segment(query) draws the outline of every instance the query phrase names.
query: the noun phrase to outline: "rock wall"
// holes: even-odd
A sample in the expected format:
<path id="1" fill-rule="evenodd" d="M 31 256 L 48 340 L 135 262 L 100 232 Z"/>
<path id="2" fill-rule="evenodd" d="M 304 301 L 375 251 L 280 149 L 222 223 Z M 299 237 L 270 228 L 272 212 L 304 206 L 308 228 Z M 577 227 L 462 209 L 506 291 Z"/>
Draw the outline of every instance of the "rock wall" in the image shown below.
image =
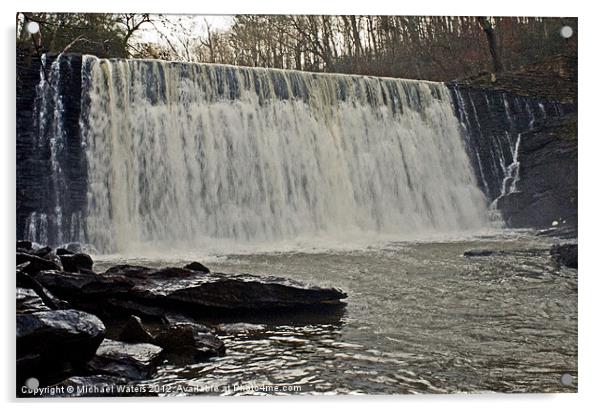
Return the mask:
<path id="1" fill-rule="evenodd" d="M 516 185 L 516 191 L 500 197 L 497 201 L 497 206 L 508 227 L 525 227 L 546 228 L 552 226 L 577 227 L 578 157 L 577 120 L 576 114 L 569 114 L 559 118 L 553 119 L 530 131 L 523 133 L 518 152 L 518 160 L 520 164 L 520 177 Z"/>
<path id="2" fill-rule="evenodd" d="M 78 231 L 82 229 L 81 217 L 86 204 L 87 181 L 86 160 L 79 130 L 79 120 L 81 101 L 81 54 L 63 54 L 57 61 L 57 56 L 47 55 L 41 61 L 27 51 L 17 50 L 17 228 L 17 238 L 28 238 L 39 242 L 62 243 L 74 240 Z"/>
<path id="3" fill-rule="evenodd" d="M 563 226 L 576 235 L 577 215 L 577 59 L 559 56 L 548 61 L 532 65 L 511 73 L 505 73 L 496 79 L 489 75 L 450 84 L 457 116 L 463 129 L 466 146 L 481 188 L 492 203 L 492 208 L 497 209 L 506 225 L 513 228 L 547 228 L 553 226 Z"/>

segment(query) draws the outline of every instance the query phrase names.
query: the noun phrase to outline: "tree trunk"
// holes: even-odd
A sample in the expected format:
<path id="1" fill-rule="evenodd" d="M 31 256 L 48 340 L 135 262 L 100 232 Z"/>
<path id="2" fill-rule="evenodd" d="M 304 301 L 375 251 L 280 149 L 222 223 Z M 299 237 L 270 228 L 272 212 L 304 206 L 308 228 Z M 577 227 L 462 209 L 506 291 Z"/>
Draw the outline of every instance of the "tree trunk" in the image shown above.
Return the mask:
<path id="1" fill-rule="evenodd" d="M 497 38 L 490 21 L 485 17 L 478 17 L 478 21 L 485 34 L 487 38 L 490 53 L 492 58 L 494 70 L 495 73 L 501 73 L 504 69 L 500 54 Z"/>

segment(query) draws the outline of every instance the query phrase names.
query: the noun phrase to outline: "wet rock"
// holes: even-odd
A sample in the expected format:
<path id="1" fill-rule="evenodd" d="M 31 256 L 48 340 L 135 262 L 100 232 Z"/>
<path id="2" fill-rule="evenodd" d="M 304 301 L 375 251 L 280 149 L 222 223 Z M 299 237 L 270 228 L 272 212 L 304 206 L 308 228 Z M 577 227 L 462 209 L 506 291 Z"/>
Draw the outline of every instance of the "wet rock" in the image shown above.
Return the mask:
<path id="1" fill-rule="evenodd" d="M 37 281 L 28 274 L 22 271 L 23 268 L 31 263 L 26 262 L 24 264 L 17 266 L 16 279 L 17 286 L 32 289 L 45 305 L 51 309 L 67 309 L 72 307 L 66 302 L 57 298 L 53 295 Z"/>
<path id="2" fill-rule="evenodd" d="M 262 331 L 266 329 L 266 325 L 260 324 L 242 323 L 223 323 L 216 326 L 217 331 L 224 334 L 238 334 L 254 332 Z"/>
<path id="3" fill-rule="evenodd" d="M 208 333 L 212 333 L 213 329 L 203 324 L 198 323 L 189 317 L 181 314 L 173 313 L 167 313 L 162 316 L 163 323 L 168 326 L 183 325 L 190 325 L 199 332 Z"/>
<path id="4" fill-rule="evenodd" d="M 187 269 L 199 272 L 206 273 L 210 273 L 210 272 L 209 268 L 198 262 L 192 262 L 184 266 L 184 268 Z"/>
<path id="5" fill-rule="evenodd" d="M 66 254 L 60 255 L 60 260 L 62 264 L 65 271 L 72 272 L 80 272 L 83 270 L 92 270 L 93 264 L 93 260 L 88 254 L 80 253 L 75 254 Z"/>
<path id="6" fill-rule="evenodd" d="M 94 315 L 84 312 L 70 309 L 66 310 L 41 311 L 16 315 L 17 375 L 26 378 L 33 375 L 40 376 L 62 369 L 65 363 L 77 366 L 83 364 L 93 357 L 105 334 L 104 324 Z"/>
<path id="7" fill-rule="evenodd" d="M 64 248 L 72 253 L 81 253 L 85 250 L 84 249 L 81 243 L 74 242 L 66 245 Z"/>
<path id="8" fill-rule="evenodd" d="M 55 262 L 38 256 L 33 254 L 17 252 L 16 255 L 16 264 L 20 265 L 28 261 L 30 264 L 24 267 L 22 271 L 30 274 L 34 274 L 41 271 L 46 270 L 60 270 L 62 269 L 61 265 Z"/>
<path id="9" fill-rule="evenodd" d="M 51 309 L 47 306 L 46 306 L 42 300 L 34 290 L 27 288 L 17 287 L 16 292 L 16 310 L 17 314 L 23 314 L 36 312 L 41 311 L 48 311 Z"/>
<path id="10" fill-rule="evenodd" d="M 62 298 L 95 304 L 100 307 L 110 299 L 112 304 L 126 308 L 129 304 L 157 310 L 168 309 L 174 312 L 193 313 L 197 316 L 234 313 L 266 312 L 280 312 L 284 310 L 296 310 L 304 312 L 311 309 L 324 312 L 328 308 L 344 305 L 341 299 L 346 298 L 346 294 L 334 288 L 319 288 L 276 277 L 261 277 L 244 274 L 199 273 L 188 269 L 171 267 L 155 270 L 144 267 L 130 266 L 116 266 L 99 275 L 82 273 L 76 274 L 54 271 L 43 271 L 36 274 L 35 279 Z"/>
<path id="11" fill-rule="evenodd" d="M 48 254 L 52 252 L 52 248 L 48 246 L 43 246 L 45 247 L 37 248 L 39 249 L 32 250 L 31 254 L 35 255 L 42 258 Z"/>
<path id="12" fill-rule="evenodd" d="M 193 324 L 176 324 L 168 327 L 160 331 L 155 337 L 155 343 L 164 348 L 166 352 L 180 356 L 190 356 L 193 361 L 201 361 L 211 357 L 224 355 L 225 351 L 225 345 L 221 340 L 212 334 L 201 331 L 203 327 L 197 327 Z"/>
<path id="13" fill-rule="evenodd" d="M 20 249 L 25 250 L 32 250 L 32 243 L 31 241 L 21 240 L 17 240 L 16 243 L 16 247 L 18 251 Z"/>
<path id="14" fill-rule="evenodd" d="M 144 343 L 140 343 L 134 344 L 105 339 L 99 347 L 94 357 L 87 365 L 92 372 L 96 373 L 121 377 L 131 380 L 141 380 L 150 378 L 160 361 L 162 348 L 152 344 Z"/>
<path id="15" fill-rule="evenodd" d="M 97 275 L 91 272 L 75 273 L 64 272 L 55 270 L 49 270 L 45 271 L 41 271 L 33 275 L 34 278 L 57 295 L 70 301 L 90 301 L 95 298 L 109 298 L 128 292 L 134 285 L 133 281 L 122 276 L 116 275 L 109 276 Z"/>
<path id="16" fill-rule="evenodd" d="M 150 333 L 144 326 L 140 318 L 134 315 L 130 315 L 125 325 L 120 334 L 119 339 L 121 341 L 133 343 L 154 343 L 154 338 Z"/>
<path id="17" fill-rule="evenodd" d="M 550 249 L 550 253 L 553 259 L 557 264 L 576 269 L 578 268 L 578 244 L 556 244 Z"/>
<path id="18" fill-rule="evenodd" d="M 59 257 L 65 255 L 69 255 L 76 254 L 64 248 L 57 248 L 55 252 Z"/>
<path id="19" fill-rule="evenodd" d="M 466 257 L 480 257 L 491 256 L 495 254 L 496 254 L 496 252 L 492 250 L 480 249 L 472 249 L 474 250 L 469 250 L 465 251 L 463 255 Z"/>

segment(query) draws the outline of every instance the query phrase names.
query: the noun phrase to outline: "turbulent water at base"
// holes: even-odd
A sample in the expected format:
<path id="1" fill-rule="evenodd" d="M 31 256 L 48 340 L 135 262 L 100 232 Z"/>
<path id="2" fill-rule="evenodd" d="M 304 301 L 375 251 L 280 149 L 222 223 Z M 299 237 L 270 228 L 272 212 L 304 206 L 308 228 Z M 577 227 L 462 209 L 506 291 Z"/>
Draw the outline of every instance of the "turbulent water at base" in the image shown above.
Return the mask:
<path id="1" fill-rule="evenodd" d="M 479 229 L 488 226 L 485 199 L 478 187 L 463 143 L 447 87 L 439 83 L 203 64 L 191 64 L 145 60 L 104 60 L 86 56 L 82 65 L 82 130 L 88 153 L 88 183 L 87 240 L 103 251 L 127 251 L 143 245 L 162 250 L 200 247 L 215 240 L 254 243 L 329 236 L 346 239 L 374 234 L 396 234 L 406 238 Z"/>
<path id="2" fill-rule="evenodd" d="M 278 394 L 303 393 L 362 393 L 383 394 L 461 392 L 575 392 L 577 388 L 577 270 L 556 267 L 549 257 L 550 240 L 525 234 L 504 232 L 494 236 L 444 242 L 399 242 L 352 251 L 321 251 L 236 255 L 207 258 L 192 254 L 184 260 L 170 259 L 141 260 L 111 257 L 97 260 L 97 270 L 119 263 L 179 266 L 193 259 L 205 262 L 212 270 L 230 273 L 249 272 L 261 275 L 280 275 L 313 284 L 339 287 L 349 293 L 347 309 L 341 318 L 293 319 L 284 324 L 268 324 L 263 331 L 230 332 L 220 335 L 227 347 L 226 355 L 206 362 L 183 365 L 168 361 L 160 367 L 158 373 L 149 384 L 162 387 L 163 393 L 170 395 L 191 393 L 226 394 L 271 394 L 267 390 L 279 386 Z M 490 257 L 467 258 L 462 255 L 465 250 L 479 248 L 504 252 Z M 565 372 L 575 377 L 573 385 L 562 385 L 560 379 Z"/>

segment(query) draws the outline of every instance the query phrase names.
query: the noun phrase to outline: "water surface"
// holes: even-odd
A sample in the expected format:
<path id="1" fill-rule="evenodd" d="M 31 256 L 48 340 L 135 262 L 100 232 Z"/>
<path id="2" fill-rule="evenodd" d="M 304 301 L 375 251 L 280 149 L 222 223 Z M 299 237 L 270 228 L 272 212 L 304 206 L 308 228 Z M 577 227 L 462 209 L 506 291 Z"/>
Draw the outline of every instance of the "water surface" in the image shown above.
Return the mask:
<path id="1" fill-rule="evenodd" d="M 506 233 L 488 237 L 442 242 L 394 242 L 360 250 L 258 253 L 245 255 L 230 255 L 207 259 L 212 270 L 230 273 L 246 272 L 261 275 L 278 275 L 318 285 L 339 287 L 349 293 L 347 308 L 339 321 L 327 320 L 315 323 L 268 324 L 263 330 L 222 335 L 227 347 L 227 356 L 204 363 L 184 366 L 164 363 L 153 382 L 172 389 L 217 390 L 220 395 L 250 393 L 235 390 L 236 386 L 277 387 L 281 390 L 299 390 L 303 393 L 361 393 L 384 394 L 480 392 L 576 392 L 577 370 L 577 270 L 556 267 L 549 257 L 549 248 L 553 240 L 522 233 Z M 505 252 L 491 257 L 465 258 L 462 252 L 476 247 Z M 154 259 L 126 261 L 158 266 L 179 264 L 184 261 Z M 576 377 L 572 386 L 563 386 L 559 380 L 565 372 Z M 125 260 L 114 256 L 100 261 L 97 268 Z M 260 390 L 251 393 L 268 394 Z"/>

